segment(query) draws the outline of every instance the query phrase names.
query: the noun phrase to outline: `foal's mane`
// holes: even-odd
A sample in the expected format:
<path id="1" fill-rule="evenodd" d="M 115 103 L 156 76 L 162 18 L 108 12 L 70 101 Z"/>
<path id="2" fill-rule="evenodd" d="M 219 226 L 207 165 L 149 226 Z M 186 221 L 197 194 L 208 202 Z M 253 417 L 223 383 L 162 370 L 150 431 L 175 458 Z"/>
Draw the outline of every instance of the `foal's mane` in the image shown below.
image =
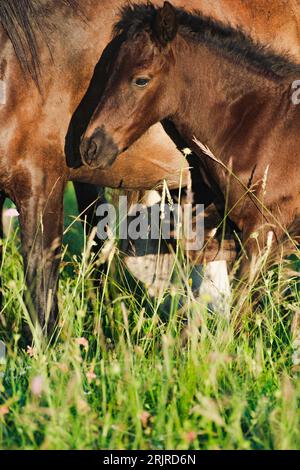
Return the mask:
<path id="1" fill-rule="evenodd" d="M 189 12 L 183 9 L 174 7 L 177 15 L 178 29 L 178 33 L 187 39 L 200 44 L 204 44 L 217 50 L 223 55 L 229 56 L 237 62 L 250 65 L 258 72 L 276 79 L 285 78 L 300 73 L 300 64 L 294 63 L 288 54 L 281 55 L 277 54 L 269 47 L 256 42 L 239 27 L 238 29 L 203 15 L 200 11 L 196 10 Z M 144 4 L 138 4 L 130 3 L 120 9 L 119 21 L 114 25 L 114 35 L 122 34 L 128 38 L 132 38 L 138 34 L 146 30 L 151 31 L 158 8 L 149 2 Z"/>
<path id="2" fill-rule="evenodd" d="M 0 0 L 0 25 L 3 27 L 13 46 L 17 57 L 24 73 L 30 76 L 39 87 L 40 65 L 37 42 L 37 31 L 45 35 L 43 25 L 44 19 L 47 14 L 45 3 L 40 0 Z M 60 0 L 61 3 L 75 10 L 78 5 L 78 0 Z"/>

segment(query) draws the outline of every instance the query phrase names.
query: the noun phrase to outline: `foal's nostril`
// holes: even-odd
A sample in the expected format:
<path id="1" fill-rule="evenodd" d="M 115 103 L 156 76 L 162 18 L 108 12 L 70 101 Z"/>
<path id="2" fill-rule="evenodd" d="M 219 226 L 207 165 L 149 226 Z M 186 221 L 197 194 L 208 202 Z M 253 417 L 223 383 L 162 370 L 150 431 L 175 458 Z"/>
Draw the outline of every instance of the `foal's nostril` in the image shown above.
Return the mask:
<path id="1" fill-rule="evenodd" d="M 118 147 L 110 136 L 111 135 L 107 134 L 104 128 L 97 128 L 90 137 L 83 137 L 80 147 L 82 162 L 91 168 L 101 168 L 103 169 L 108 166 L 111 165 L 119 153 Z"/>
<path id="2" fill-rule="evenodd" d="M 96 142 L 93 140 L 92 140 L 89 145 L 87 152 L 87 160 L 90 162 L 92 162 L 94 159 L 97 153 L 98 148 Z"/>

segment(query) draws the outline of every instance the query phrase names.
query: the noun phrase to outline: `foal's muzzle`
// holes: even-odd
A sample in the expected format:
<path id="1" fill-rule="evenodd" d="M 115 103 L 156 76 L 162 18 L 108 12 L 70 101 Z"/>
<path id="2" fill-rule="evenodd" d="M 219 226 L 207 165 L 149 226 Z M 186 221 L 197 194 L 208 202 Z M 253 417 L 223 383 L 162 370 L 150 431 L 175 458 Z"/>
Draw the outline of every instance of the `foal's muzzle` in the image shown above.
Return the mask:
<path id="1" fill-rule="evenodd" d="M 95 169 L 104 169 L 112 164 L 118 155 L 119 154 L 119 150 L 118 146 L 114 143 L 113 139 L 108 135 L 103 127 L 95 130 L 91 137 L 84 137 L 81 143 L 80 147 L 81 157 L 84 164 L 89 167 Z"/>

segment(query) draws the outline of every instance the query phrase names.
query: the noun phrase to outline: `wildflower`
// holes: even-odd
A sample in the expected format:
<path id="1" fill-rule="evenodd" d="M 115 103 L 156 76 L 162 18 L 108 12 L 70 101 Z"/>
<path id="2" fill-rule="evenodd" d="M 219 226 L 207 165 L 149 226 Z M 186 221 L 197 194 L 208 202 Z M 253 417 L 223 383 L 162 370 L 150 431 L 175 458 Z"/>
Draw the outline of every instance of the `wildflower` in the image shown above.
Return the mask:
<path id="1" fill-rule="evenodd" d="M 86 375 L 87 379 L 89 384 L 98 377 L 96 375 L 94 372 L 94 366 L 92 365 L 90 370 Z"/>
<path id="2" fill-rule="evenodd" d="M 197 433 L 194 431 L 190 431 L 186 433 L 185 437 L 187 442 L 190 444 L 195 441 L 197 437 Z"/>
<path id="3" fill-rule="evenodd" d="M 18 217 L 19 215 L 19 211 L 18 213 L 17 209 L 13 208 L 11 208 L 7 209 L 4 213 L 4 216 L 7 217 L 11 218 L 14 217 Z"/>
<path id="4" fill-rule="evenodd" d="M 34 347 L 28 346 L 27 347 L 27 351 L 26 351 L 29 356 L 29 357 L 33 358 L 31 357 L 35 357 L 36 353 L 36 349 Z"/>
<path id="5" fill-rule="evenodd" d="M 150 413 L 146 411 L 143 411 L 140 415 L 140 419 L 143 427 L 146 428 L 150 417 L 151 417 Z"/>
<path id="6" fill-rule="evenodd" d="M 187 156 L 192 154 L 192 152 L 190 148 L 184 148 L 182 151 L 185 157 L 187 157 Z"/>
<path id="7" fill-rule="evenodd" d="M 79 337 L 81 338 L 76 338 L 76 342 L 79 346 L 83 346 L 87 351 L 89 344 L 89 343 L 87 339 L 83 337 Z"/>
<path id="8" fill-rule="evenodd" d="M 40 396 L 43 390 L 43 378 L 40 376 L 34 376 L 31 382 L 31 391 L 34 396 Z"/>
<path id="9" fill-rule="evenodd" d="M 0 406 L 0 417 L 2 417 L 9 413 L 9 408 L 7 406 L 3 405 L 4 406 Z"/>

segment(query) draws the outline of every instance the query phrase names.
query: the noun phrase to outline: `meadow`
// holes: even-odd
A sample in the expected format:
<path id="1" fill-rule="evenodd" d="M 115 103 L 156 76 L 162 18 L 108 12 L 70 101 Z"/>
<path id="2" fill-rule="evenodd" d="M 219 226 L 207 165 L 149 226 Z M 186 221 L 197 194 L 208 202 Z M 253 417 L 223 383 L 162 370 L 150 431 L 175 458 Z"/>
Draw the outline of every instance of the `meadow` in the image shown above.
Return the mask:
<path id="1" fill-rule="evenodd" d="M 187 261 L 181 261 L 177 284 L 160 299 L 151 299 L 145 290 L 126 275 L 121 255 L 115 247 L 111 249 L 102 291 L 97 290 L 94 281 L 100 262 L 92 255 L 91 242 L 84 237 L 81 224 L 73 219 L 77 212 L 73 189 L 69 186 L 65 199 L 66 210 L 63 261 L 61 265 L 59 292 L 60 319 L 57 334 L 50 344 L 36 331 L 34 347 L 22 349 L 18 346 L 20 321 L 29 317 L 22 300 L 23 280 L 18 227 L 14 228 L 2 243 L 4 258 L 1 268 L 3 287 L 3 302 L 0 337 L 6 344 L 7 352 L 0 365 L 0 449 L 300 449 L 300 377 L 300 340 L 295 341 L 297 326 L 300 321 L 299 263 L 296 257 L 275 267 L 262 275 L 260 280 L 242 292 L 235 292 L 235 297 L 243 296 L 240 302 L 234 302 L 230 320 L 220 313 L 209 310 L 209 299 L 196 300 L 181 278 L 180 273 L 188 280 L 191 267 Z M 232 319 L 241 317 L 238 332 Z M 258 294 L 260 301 L 254 310 L 253 303 Z M 179 308 L 179 298 L 184 299 L 184 308 Z"/>

